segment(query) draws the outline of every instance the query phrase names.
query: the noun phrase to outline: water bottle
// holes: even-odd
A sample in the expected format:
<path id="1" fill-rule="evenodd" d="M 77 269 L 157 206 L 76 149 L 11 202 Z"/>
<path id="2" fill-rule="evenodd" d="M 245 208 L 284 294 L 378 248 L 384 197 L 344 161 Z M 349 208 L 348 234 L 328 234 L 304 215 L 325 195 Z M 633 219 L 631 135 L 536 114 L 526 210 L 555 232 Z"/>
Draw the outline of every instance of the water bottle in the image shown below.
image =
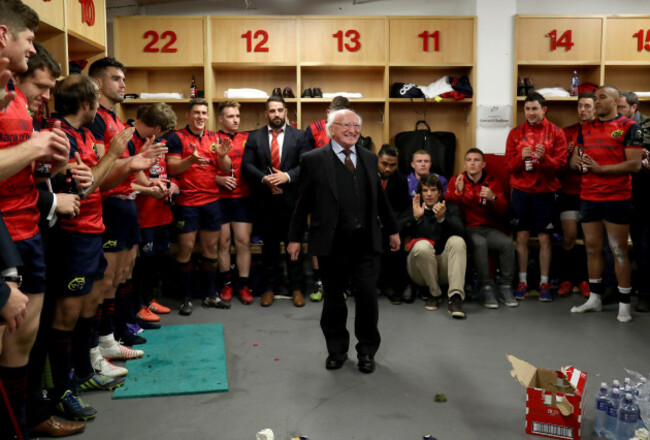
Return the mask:
<path id="1" fill-rule="evenodd" d="M 620 402 L 620 392 L 619 388 L 612 388 L 610 392 L 610 404 L 608 407 L 607 412 L 606 423 L 605 421 L 606 434 L 608 438 L 615 438 L 618 420 L 618 410 Z"/>
<path id="2" fill-rule="evenodd" d="M 578 87 L 580 83 L 577 73 L 577 71 L 574 71 L 570 81 L 570 88 L 569 92 L 571 96 L 578 96 L 579 92 L 578 91 Z"/>
<path id="3" fill-rule="evenodd" d="M 620 390 L 620 384 L 619 380 L 613 380 L 612 383 L 612 391 L 615 387 L 616 388 Z"/>
<path id="4" fill-rule="evenodd" d="M 623 388 L 626 388 L 628 386 L 632 387 L 632 382 L 631 378 L 625 376 L 623 384 Z"/>
<path id="5" fill-rule="evenodd" d="M 600 386 L 600 390 L 596 396 L 596 411 L 594 429 L 597 435 L 604 436 L 606 430 L 605 425 L 607 417 L 607 412 L 608 408 L 611 404 L 611 401 L 608 395 L 608 387 L 606 383 L 602 382 Z"/>
<path id="6" fill-rule="evenodd" d="M 635 430 L 639 428 L 640 411 L 638 405 L 634 402 L 632 394 L 626 393 L 622 400 L 621 404 L 618 410 L 618 422 L 616 432 L 617 439 L 628 440 L 634 436 Z"/>

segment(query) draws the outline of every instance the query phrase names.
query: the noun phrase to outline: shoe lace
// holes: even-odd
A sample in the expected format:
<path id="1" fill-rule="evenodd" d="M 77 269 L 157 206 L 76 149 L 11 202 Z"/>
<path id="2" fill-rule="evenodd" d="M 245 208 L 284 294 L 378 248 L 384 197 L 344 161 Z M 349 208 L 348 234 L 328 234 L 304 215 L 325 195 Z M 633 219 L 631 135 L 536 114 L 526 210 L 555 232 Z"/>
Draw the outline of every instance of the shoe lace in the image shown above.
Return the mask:
<path id="1" fill-rule="evenodd" d="M 84 408 L 85 404 L 76 396 L 70 392 L 68 392 L 64 398 L 64 401 L 73 409 L 80 409 Z"/>

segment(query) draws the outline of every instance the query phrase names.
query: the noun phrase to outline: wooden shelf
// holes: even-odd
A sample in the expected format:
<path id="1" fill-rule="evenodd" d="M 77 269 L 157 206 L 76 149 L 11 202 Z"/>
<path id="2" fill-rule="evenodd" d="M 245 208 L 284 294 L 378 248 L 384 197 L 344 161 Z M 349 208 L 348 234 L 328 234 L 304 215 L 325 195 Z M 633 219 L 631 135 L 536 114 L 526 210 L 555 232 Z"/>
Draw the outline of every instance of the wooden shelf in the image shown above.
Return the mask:
<path id="1" fill-rule="evenodd" d="M 139 105 L 148 104 L 159 103 L 178 104 L 189 103 L 190 99 L 186 98 L 180 99 L 143 99 L 137 98 L 139 99 L 126 99 L 120 104 L 125 105 Z"/>
<path id="2" fill-rule="evenodd" d="M 432 98 L 431 99 L 427 98 L 426 100 L 426 104 L 472 104 L 475 100 L 472 98 L 465 98 L 461 100 L 456 100 L 452 98 L 442 98 L 442 100 L 438 101 Z M 395 104 L 422 104 L 423 102 L 422 98 L 413 98 L 412 100 L 408 98 L 390 98 L 388 103 Z"/>

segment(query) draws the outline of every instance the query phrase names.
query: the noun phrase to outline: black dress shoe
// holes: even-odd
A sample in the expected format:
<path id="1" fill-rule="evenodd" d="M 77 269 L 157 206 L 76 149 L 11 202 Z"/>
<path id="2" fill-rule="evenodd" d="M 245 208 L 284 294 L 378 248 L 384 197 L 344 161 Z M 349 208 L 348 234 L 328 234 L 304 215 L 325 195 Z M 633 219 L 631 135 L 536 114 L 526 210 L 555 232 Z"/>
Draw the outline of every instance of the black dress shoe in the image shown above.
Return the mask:
<path id="1" fill-rule="evenodd" d="M 314 88 L 313 91 L 313 97 L 316 98 L 318 97 L 322 98 L 323 97 L 323 93 L 321 89 L 319 88 Z"/>
<path id="2" fill-rule="evenodd" d="M 347 359 L 347 354 L 337 355 L 329 354 L 326 360 L 326 369 L 331 370 L 340 369 L 343 365 L 344 363 Z"/>
<path id="3" fill-rule="evenodd" d="M 295 98 L 295 96 L 291 88 L 290 87 L 286 87 L 283 92 L 283 97 L 286 98 Z"/>
<path id="4" fill-rule="evenodd" d="M 304 90 L 301 96 L 303 98 L 309 98 L 313 97 L 313 93 L 311 88 L 308 88 Z"/>
<path id="5" fill-rule="evenodd" d="M 375 371 L 376 365 L 374 360 L 371 356 L 367 355 L 362 355 L 364 356 L 359 356 L 358 361 L 358 368 L 361 373 L 369 374 Z"/>
<path id="6" fill-rule="evenodd" d="M 274 88 L 272 92 L 271 96 L 277 96 L 282 97 L 282 92 L 280 88 Z"/>

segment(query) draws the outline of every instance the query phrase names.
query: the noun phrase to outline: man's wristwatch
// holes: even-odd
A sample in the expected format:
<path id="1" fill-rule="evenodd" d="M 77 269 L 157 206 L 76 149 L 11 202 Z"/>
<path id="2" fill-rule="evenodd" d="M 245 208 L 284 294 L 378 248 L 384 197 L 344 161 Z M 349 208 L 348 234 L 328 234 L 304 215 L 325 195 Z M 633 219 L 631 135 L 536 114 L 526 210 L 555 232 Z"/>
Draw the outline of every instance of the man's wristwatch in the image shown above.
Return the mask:
<path id="1" fill-rule="evenodd" d="M 22 279 L 23 280 L 21 275 L 7 275 L 9 276 L 4 276 L 2 277 L 5 282 L 11 282 L 17 284 L 18 287 L 20 287 L 22 283 Z"/>

